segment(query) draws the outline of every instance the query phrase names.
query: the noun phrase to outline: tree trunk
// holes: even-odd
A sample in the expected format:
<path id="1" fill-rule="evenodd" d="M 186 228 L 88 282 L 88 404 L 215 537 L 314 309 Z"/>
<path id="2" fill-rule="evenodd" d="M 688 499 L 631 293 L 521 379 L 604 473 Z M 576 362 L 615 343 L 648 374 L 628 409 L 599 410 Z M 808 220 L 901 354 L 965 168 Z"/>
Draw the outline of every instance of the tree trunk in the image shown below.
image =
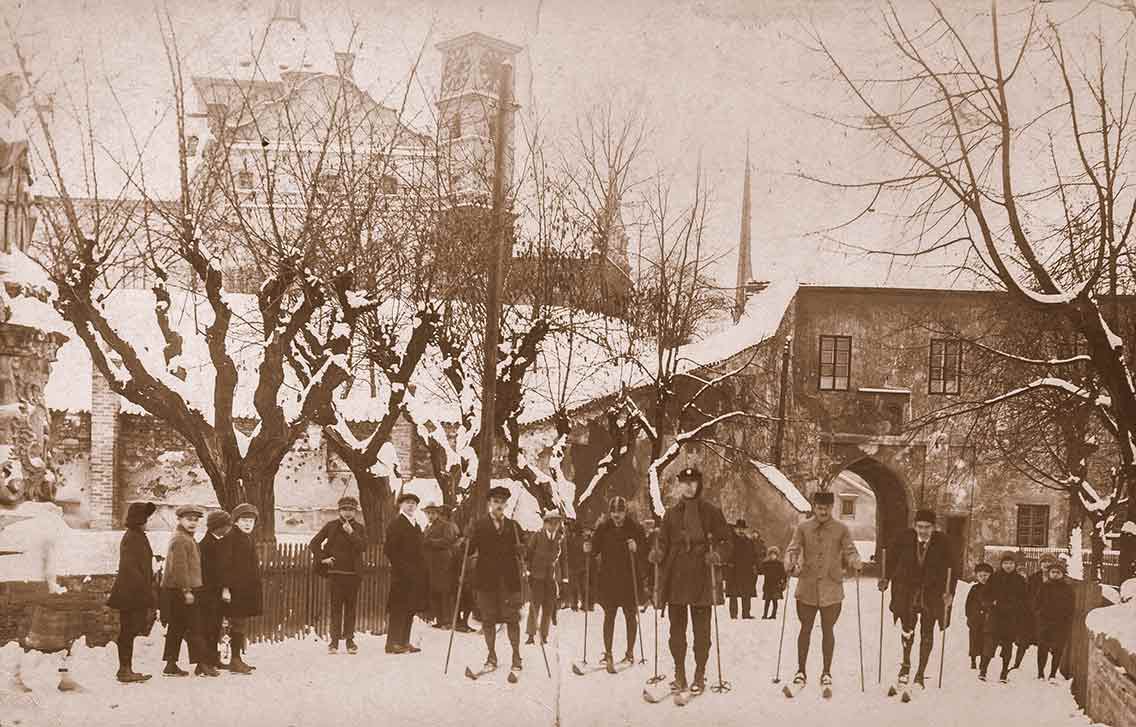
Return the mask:
<path id="1" fill-rule="evenodd" d="M 353 471 L 359 491 L 361 509 L 367 535 L 368 543 L 377 544 L 382 542 L 385 534 L 385 527 L 391 513 L 390 503 L 391 497 L 389 478 L 376 476 L 368 470 Z"/>

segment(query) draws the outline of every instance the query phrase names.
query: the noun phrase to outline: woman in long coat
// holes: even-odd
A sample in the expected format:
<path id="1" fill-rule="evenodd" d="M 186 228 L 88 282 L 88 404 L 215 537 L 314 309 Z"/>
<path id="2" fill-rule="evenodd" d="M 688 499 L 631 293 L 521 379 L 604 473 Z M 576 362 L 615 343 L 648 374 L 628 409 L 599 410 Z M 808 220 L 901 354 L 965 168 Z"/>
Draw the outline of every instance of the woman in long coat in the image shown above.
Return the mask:
<path id="1" fill-rule="evenodd" d="M 119 634 L 117 640 L 119 663 L 117 679 L 122 682 L 138 682 L 147 680 L 151 676 L 133 672 L 132 665 L 134 638 L 149 633 L 155 620 L 156 599 L 152 548 L 144 531 L 147 520 L 157 509 L 153 503 L 134 502 L 129 505 L 126 518 L 126 528 L 120 544 L 119 568 L 107 602 L 107 606 L 120 612 Z"/>
<path id="2" fill-rule="evenodd" d="M 745 534 L 746 522 L 740 519 L 734 523 L 734 531 L 732 560 L 725 566 L 725 591 L 729 599 L 729 611 L 731 619 L 736 619 L 738 615 L 738 601 L 741 601 L 742 619 L 751 619 L 752 598 L 756 595 L 757 557 L 753 541 Z"/>

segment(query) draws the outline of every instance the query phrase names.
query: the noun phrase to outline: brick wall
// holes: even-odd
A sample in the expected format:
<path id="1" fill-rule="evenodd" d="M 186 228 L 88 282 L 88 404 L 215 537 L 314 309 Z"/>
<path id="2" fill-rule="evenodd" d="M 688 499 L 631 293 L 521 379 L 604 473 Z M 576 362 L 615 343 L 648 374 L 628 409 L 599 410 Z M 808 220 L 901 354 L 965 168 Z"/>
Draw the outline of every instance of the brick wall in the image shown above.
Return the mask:
<path id="1" fill-rule="evenodd" d="M 92 371 L 92 385 L 90 425 L 89 483 L 88 502 L 91 526 L 98 528 L 113 528 L 117 521 L 116 473 L 119 420 L 119 397 L 111 390 L 107 381 L 98 371 Z"/>
<path id="2" fill-rule="evenodd" d="M 60 576 L 57 581 L 67 589 L 67 598 L 80 601 L 80 607 L 87 615 L 86 645 L 91 646 L 102 646 L 113 640 L 118 632 L 118 612 L 106 607 L 105 603 L 114 581 L 114 575 L 103 575 L 89 576 Z M 27 630 L 35 604 L 49 596 L 46 582 L 0 582 L 0 645 L 19 639 Z"/>
<path id="3" fill-rule="evenodd" d="M 1093 721 L 1118 726 L 1136 724 L 1136 655 L 1125 650 L 1118 642 L 1104 634 L 1093 634 L 1089 646 L 1089 661 L 1087 685 L 1088 690 L 1086 711 Z"/>

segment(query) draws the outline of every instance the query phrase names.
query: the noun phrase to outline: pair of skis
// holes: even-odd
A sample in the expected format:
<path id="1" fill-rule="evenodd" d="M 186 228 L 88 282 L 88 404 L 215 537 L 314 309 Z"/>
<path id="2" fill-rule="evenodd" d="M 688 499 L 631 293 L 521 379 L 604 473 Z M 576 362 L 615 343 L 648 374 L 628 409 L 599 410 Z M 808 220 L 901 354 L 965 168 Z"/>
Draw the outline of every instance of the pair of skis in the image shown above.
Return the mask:
<path id="1" fill-rule="evenodd" d="M 890 686 L 887 692 L 888 697 L 894 697 L 898 694 L 902 703 L 909 703 L 912 699 L 910 686 L 906 677 L 900 677 L 894 684 Z"/>
<path id="2" fill-rule="evenodd" d="M 686 706 L 689 702 L 701 695 L 706 690 L 693 691 L 688 687 L 684 689 L 677 690 L 669 688 L 665 688 L 661 690 L 652 690 L 649 686 L 643 690 L 643 697 L 646 702 L 651 704 L 660 703 L 670 696 L 674 705 L 678 707 Z"/>
<path id="3" fill-rule="evenodd" d="M 499 667 L 495 666 L 490 666 L 484 667 L 477 671 L 472 670 L 468 665 L 465 670 L 465 676 L 472 681 L 476 681 L 486 675 L 496 671 Z M 509 684 L 516 684 L 519 680 L 519 669 L 510 669 L 509 673 L 506 679 Z"/>
<path id="4" fill-rule="evenodd" d="M 592 665 L 574 662 L 571 667 L 573 674 L 580 676 L 584 676 L 603 671 L 609 674 L 617 674 L 627 670 L 635 666 L 635 662 L 625 660 L 617 664 L 605 661 Z"/>
<path id="5" fill-rule="evenodd" d="M 807 686 L 807 682 L 792 682 L 794 683 L 783 685 L 782 692 L 786 698 L 793 699 Z M 831 699 L 833 694 L 832 687 L 829 683 L 822 686 L 821 694 L 824 699 Z"/>

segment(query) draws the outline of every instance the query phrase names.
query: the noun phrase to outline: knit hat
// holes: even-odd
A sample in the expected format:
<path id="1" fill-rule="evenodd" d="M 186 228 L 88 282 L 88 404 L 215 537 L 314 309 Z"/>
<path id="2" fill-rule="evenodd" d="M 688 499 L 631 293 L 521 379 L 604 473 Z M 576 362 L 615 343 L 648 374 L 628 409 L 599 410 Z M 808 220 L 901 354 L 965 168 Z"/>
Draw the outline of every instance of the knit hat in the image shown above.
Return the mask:
<path id="1" fill-rule="evenodd" d="M 985 562 L 981 562 L 975 566 L 975 574 L 985 572 L 989 574 L 992 574 L 994 570 L 992 566 Z"/>
<path id="2" fill-rule="evenodd" d="M 207 530 L 212 531 L 218 530 L 231 525 L 232 520 L 229 514 L 222 510 L 210 511 L 206 519 Z"/>
<path id="3" fill-rule="evenodd" d="M 1053 554 L 1047 553 L 1042 553 L 1039 558 L 1039 562 L 1042 564 L 1051 563 L 1056 560 L 1057 560 Z"/>
<path id="4" fill-rule="evenodd" d="M 1046 570 L 1060 570 L 1063 574 L 1067 572 L 1067 566 L 1065 562 L 1061 560 L 1055 558 L 1047 565 Z"/>
<path id="5" fill-rule="evenodd" d="M 1008 561 L 1017 562 L 1016 556 L 1012 552 L 1008 552 L 1001 555 L 1000 563 L 1004 563 Z"/>
<path id="6" fill-rule="evenodd" d="M 916 512 L 914 520 L 915 523 L 924 522 L 934 525 L 936 521 L 935 513 L 932 510 L 924 508 L 919 508 Z"/>
<path id="7" fill-rule="evenodd" d="M 247 503 L 242 503 L 235 507 L 231 514 L 232 519 L 234 522 L 242 518 L 249 517 L 259 519 L 259 511 L 254 505 Z"/>

